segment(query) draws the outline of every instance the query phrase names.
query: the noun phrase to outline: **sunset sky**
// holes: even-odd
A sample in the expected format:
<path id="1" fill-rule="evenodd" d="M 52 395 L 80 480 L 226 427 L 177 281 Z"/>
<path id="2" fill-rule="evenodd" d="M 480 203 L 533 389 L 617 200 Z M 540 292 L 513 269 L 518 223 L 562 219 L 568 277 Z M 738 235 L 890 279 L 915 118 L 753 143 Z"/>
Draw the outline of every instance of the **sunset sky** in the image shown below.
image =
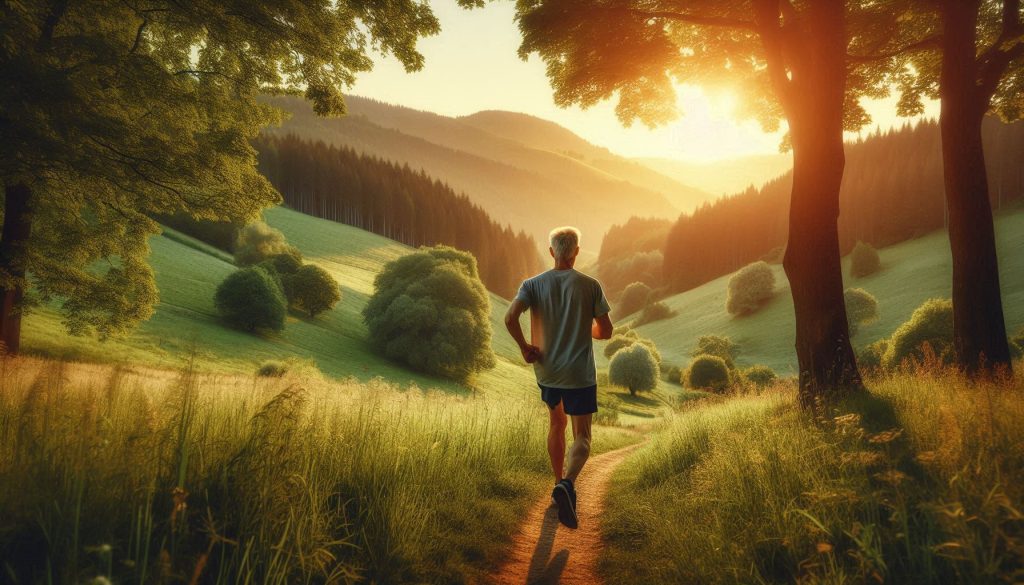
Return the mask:
<path id="1" fill-rule="evenodd" d="M 754 121 L 736 121 L 730 113 L 734 97 L 727 94 L 707 95 L 698 87 L 680 86 L 680 104 L 683 116 L 667 126 L 652 131 L 639 123 L 624 129 L 614 114 L 614 103 L 609 101 L 584 111 L 578 108 L 564 109 L 555 106 L 542 61 L 534 55 L 526 63 L 517 57 L 520 35 L 513 18 L 515 5 L 509 1 L 489 4 L 484 9 L 466 10 L 459 8 L 453 0 L 434 0 L 431 4 L 441 23 L 441 35 L 421 40 L 419 46 L 426 59 L 424 70 L 408 75 L 394 58 L 378 58 L 374 71 L 362 75 L 350 92 L 392 103 L 452 116 L 466 115 L 482 110 L 496 109 L 522 112 L 557 122 L 590 141 L 626 156 L 675 158 L 696 162 L 719 160 L 754 154 L 777 153 L 780 134 L 765 134 Z M 884 128 L 904 123 L 906 119 L 895 117 L 894 98 L 866 104 L 876 123 Z M 937 116 L 938 106 L 935 102 L 927 107 L 927 116 Z"/>

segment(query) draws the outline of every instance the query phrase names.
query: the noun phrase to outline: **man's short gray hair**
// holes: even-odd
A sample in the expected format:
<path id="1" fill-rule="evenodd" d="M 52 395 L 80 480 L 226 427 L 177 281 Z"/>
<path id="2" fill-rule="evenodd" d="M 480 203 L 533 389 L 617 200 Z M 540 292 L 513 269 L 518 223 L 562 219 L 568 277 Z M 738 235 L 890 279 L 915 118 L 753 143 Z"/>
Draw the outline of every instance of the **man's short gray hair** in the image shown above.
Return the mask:
<path id="1" fill-rule="evenodd" d="M 577 228 L 569 226 L 564 226 L 553 229 L 549 235 L 550 247 L 553 249 L 555 258 L 559 260 L 564 260 L 569 258 L 580 243 L 581 233 Z"/>

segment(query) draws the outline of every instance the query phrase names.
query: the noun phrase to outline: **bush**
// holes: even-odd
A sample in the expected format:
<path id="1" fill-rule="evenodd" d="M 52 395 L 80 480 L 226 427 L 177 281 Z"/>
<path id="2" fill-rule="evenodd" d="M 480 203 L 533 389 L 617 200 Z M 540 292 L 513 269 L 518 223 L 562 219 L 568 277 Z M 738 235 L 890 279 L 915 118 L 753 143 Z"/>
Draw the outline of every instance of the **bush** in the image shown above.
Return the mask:
<path id="1" fill-rule="evenodd" d="M 625 387 L 634 395 L 638 392 L 652 390 L 657 386 L 658 374 L 658 365 L 647 346 L 641 343 L 635 343 L 630 346 L 619 351 L 614 354 L 609 365 L 609 383 Z"/>
<path id="2" fill-rule="evenodd" d="M 757 310 L 774 295 L 775 277 L 774 272 L 766 262 L 758 261 L 741 269 L 730 278 L 728 285 L 728 294 L 726 304 L 727 311 L 733 315 L 742 315 L 749 314 Z"/>
<path id="3" fill-rule="evenodd" d="M 902 365 L 905 360 L 922 361 L 925 356 L 923 346 L 927 344 L 932 352 L 944 363 L 950 363 L 952 359 L 953 325 L 953 311 L 952 302 L 947 299 L 929 299 L 914 311 L 910 319 L 898 327 L 891 337 L 884 358 L 884 366 L 891 369 Z"/>
<path id="4" fill-rule="evenodd" d="M 889 343 L 887 339 L 881 339 L 862 348 L 857 354 L 857 360 L 858 366 L 863 373 L 871 373 L 880 371 L 883 368 L 884 358 Z"/>
<path id="5" fill-rule="evenodd" d="M 683 370 L 678 366 L 672 365 L 663 371 L 665 380 L 674 384 L 683 385 Z"/>
<path id="6" fill-rule="evenodd" d="M 282 232 L 262 222 L 255 222 L 244 227 L 239 235 L 235 248 L 235 263 L 240 266 L 249 266 L 260 263 L 281 254 L 293 255 L 301 261 L 301 253 L 295 248 L 287 243 Z"/>
<path id="7" fill-rule="evenodd" d="M 758 388 L 763 388 L 772 385 L 777 379 L 776 373 L 769 367 L 762 365 L 755 365 L 750 367 L 743 372 L 743 378 Z"/>
<path id="8" fill-rule="evenodd" d="M 369 344 L 380 354 L 427 373 L 463 381 L 475 372 L 494 366 L 495 360 L 491 347 L 490 303 L 488 294 L 480 280 L 475 258 L 470 254 L 444 246 L 426 247 L 388 263 L 375 279 L 374 286 L 375 291 L 362 313 L 369 332 Z"/>
<path id="9" fill-rule="evenodd" d="M 286 299 L 275 276 L 263 267 L 252 267 L 238 270 L 227 276 L 216 290 L 214 302 L 223 319 L 232 326 L 249 331 L 264 329 L 278 331 L 283 329 L 287 307 Z"/>
<path id="10" fill-rule="evenodd" d="M 730 384 L 730 371 L 724 360 L 718 356 L 702 355 L 695 358 L 685 374 L 687 386 L 694 389 L 709 389 L 720 393 Z"/>
<path id="11" fill-rule="evenodd" d="M 282 276 L 296 273 L 303 265 L 303 259 L 301 253 L 293 247 L 289 247 L 286 251 L 272 256 L 263 262 L 273 266 L 276 271 Z"/>
<path id="12" fill-rule="evenodd" d="M 641 310 L 646 307 L 651 296 L 651 287 L 642 282 L 633 282 L 624 289 L 616 306 L 616 314 L 620 317 L 629 315 Z"/>
<path id="13" fill-rule="evenodd" d="M 763 255 L 760 259 L 770 264 L 783 264 L 786 248 L 785 246 L 778 246 L 773 248 L 768 252 Z"/>
<path id="14" fill-rule="evenodd" d="M 318 266 L 310 264 L 301 267 L 294 273 L 285 277 L 287 297 L 291 306 L 306 312 L 310 317 L 314 317 L 320 313 L 333 307 L 341 298 L 340 288 L 336 280 L 325 270 Z"/>
<path id="15" fill-rule="evenodd" d="M 738 345 L 732 342 L 730 338 L 726 336 L 710 335 L 705 335 L 698 338 L 697 346 L 691 353 L 691 357 L 697 357 L 701 355 L 710 355 L 720 357 L 727 365 L 731 369 L 734 367 L 733 362 L 735 356 L 738 351 Z"/>
<path id="16" fill-rule="evenodd" d="M 257 370 L 256 375 L 259 377 L 282 377 L 288 370 L 288 366 L 283 362 L 272 360 L 267 360 L 262 363 Z"/>
<path id="17" fill-rule="evenodd" d="M 677 312 L 669 308 L 669 306 L 662 302 L 657 302 L 652 304 L 648 304 L 643 310 L 639 317 L 633 321 L 632 325 L 636 327 L 653 322 L 677 316 Z"/>
<path id="18" fill-rule="evenodd" d="M 855 335 L 861 325 L 867 324 L 873 322 L 878 319 L 879 314 L 878 307 L 878 303 L 875 297 L 863 289 L 857 288 L 848 288 L 844 293 L 844 302 L 846 309 L 849 324 L 850 336 Z"/>
<path id="19" fill-rule="evenodd" d="M 858 241 L 852 251 L 851 256 L 851 275 L 858 278 L 867 276 L 878 271 L 881 267 L 879 254 L 876 249 L 869 244 Z"/>
<path id="20" fill-rule="evenodd" d="M 617 334 L 612 337 L 605 346 L 604 353 L 605 357 L 611 358 L 619 351 L 638 343 L 644 345 L 658 364 L 661 364 L 661 355 L 653 341 L 646 338 L 641 338 L 632 330 L 624 334 Z"/>

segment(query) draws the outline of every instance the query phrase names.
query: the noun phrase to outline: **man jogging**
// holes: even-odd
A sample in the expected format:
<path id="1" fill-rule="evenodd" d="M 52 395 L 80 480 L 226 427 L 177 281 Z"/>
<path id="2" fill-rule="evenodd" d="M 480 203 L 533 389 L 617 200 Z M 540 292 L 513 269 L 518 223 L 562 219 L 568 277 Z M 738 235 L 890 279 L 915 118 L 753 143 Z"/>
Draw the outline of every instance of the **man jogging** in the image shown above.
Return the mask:
<path id="1" fill-rule="evenodd" d="M 597 411 L 596 376 L 592 339 L 609 339 L 614 329 L 608 315 L 609 306 L 598 281 L 573 269 L 579 251 L 580 231 L 572 227 L 560 227 L 550 233 L 550 252 L 554 260 L 554 268 L 523 282 L 505 317 L 506 327 L 519 346 L 525 361 L 533 363 L 542 399 L 547 405 L 550 417 L 547 447 L 556 483 L 552 495 L 556 505 L 560 522 L 571 528 L 577 527 L 575 482 L 590 453 L 592 415 Z M 564 475 L 566 416 L 572 417 L 573 441 Z M 531 342 L 527 344 L 519 321 L 520 315 L 528 309 L 531 316 Z"/>

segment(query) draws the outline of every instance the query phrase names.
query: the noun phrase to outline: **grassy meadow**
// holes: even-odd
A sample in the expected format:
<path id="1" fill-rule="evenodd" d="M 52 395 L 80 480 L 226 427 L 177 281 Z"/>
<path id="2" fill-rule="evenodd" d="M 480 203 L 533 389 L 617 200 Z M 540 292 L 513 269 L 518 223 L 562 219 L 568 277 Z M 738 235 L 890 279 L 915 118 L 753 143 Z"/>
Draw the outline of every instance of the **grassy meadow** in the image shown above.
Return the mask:
<path id="1" fill-rule="evenodd" d="M 614 477 L 604 532 L 609 546 L 601 567 L 609 583 L 885 583 L 972 584 L 1018 582 L 1024 575 L 1024 406 L 1024 376 L 1019 363 L 1017 378 L 1006 384 L 972 383 L 953 373 L 929 369 L 870 380 L 868 392 L 813 416 L 798 409 L 793 388 L 781 385 L 761 393 L 684 408 L 666 419 L 659 431 L 621 466 Z"/>
<path id="2" fill-rule="evenodd" d="M 728 336 L 740 346 L 736 361 L 742 367 L 758 364 L 769 366 L 782 376 L 796 375 L 795 337 L 793 307 L 787 280 L 781 265 L 774 265 L 776 280 L 776 294 L 764 307 L 749 316 L 733 317 L 724 310 L 730 274 L 664 300 L 679 315 L 636 328 L 638 333 L 656 343 L 666 363 L 685 368 L 699 336 L 709 334 Z M 951 298 L 952 263 L 946 231 L 937 231 L 922 237 L 879 250 L 882 266 L 879 272 L 863 278 L 854 278 L 849 273 L 849 256 L 843 259 L 845 287 L 861 287 L 879 300 L 879 320 L 861 327 L 853 339 L 854 346 L 859 348 L 891 334 L 924 301 L 932 297 Z M 1000 281 L 1007 328 L 1010 333 L 1024 326 L 1024 256 L 1018 252 L 1024 249 L 1024 211 L 1018 210 L 997 217 L 995 227 L 1000 256 Z M 598 366 L 607 366 L 607 360 L 599 350 L 597 354 Z M 613 315 L 619 321 L 628 321 L 630 317 Z"/>
<path id="3" fill-rule="evenodd" d="M 15 358 L 0 363 L 0 581 L 16 583 L 79 583 L 102 577 L 116 583 L 327 583 L 472 583 L 497 562 L 524 509 L 550 485 L 540 402 L 405 391 L 383 382 L 329 381 L 313 373 L 267 378 Z M 636 441 L 637 433 L 622 428 L 597 426 L 594 447 L 601 452 Z"/>

